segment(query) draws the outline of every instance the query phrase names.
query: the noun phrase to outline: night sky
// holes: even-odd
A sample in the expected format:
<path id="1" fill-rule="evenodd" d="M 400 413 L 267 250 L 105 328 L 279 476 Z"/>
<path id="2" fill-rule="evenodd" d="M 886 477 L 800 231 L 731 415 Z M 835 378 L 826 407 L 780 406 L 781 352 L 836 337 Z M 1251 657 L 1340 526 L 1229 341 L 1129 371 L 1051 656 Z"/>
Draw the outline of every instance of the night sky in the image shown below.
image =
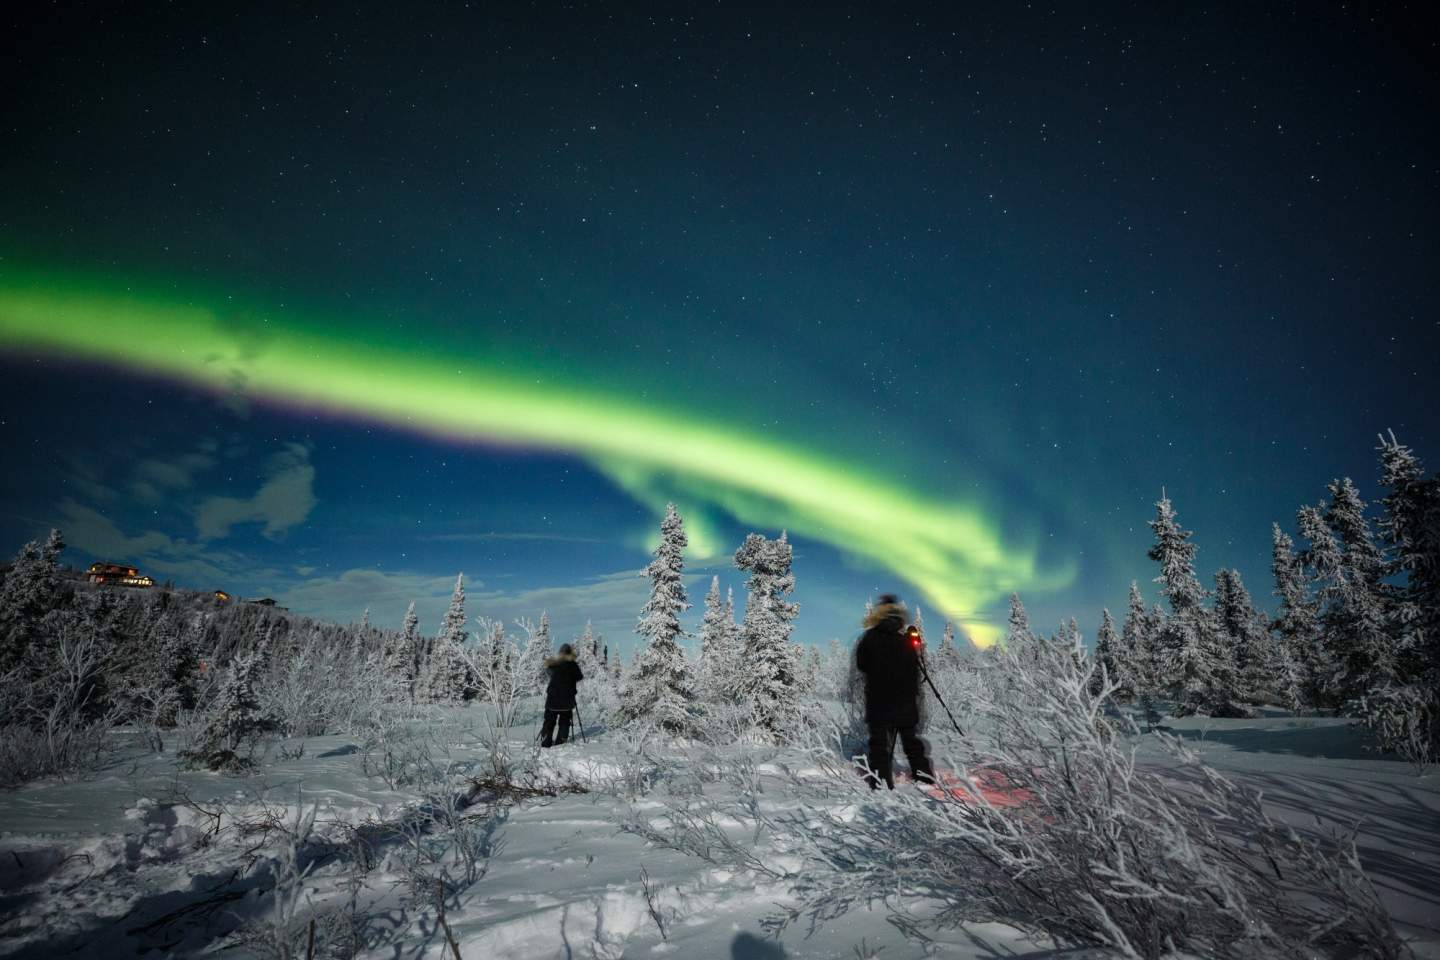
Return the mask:
<path id="1" fill-rule="evenodd" d="M 0 23 L 5 93 L 0 132 L 0 553 L 61 526 L 74 564 L 120 559 L 183 586 L 274 598 L 300 612 L 396 626 L 412 598 L 433 632 L 458 571 L 468 576 L 471 615 L 550 617 L 566 639 L 587 620 L 625 648 L 647 588 L 639 575 L 669 499 L 691 532 L 692 623 L 711 575 L 744 594 L 728 557 L 751 529 L 794 541 L 800 640 L 854 637 L 865 598 L 890 589 L 922 607 L 931 630 L 947 615 L 987 641 L 1016 589 L 1043 630 L 1074 613 L 1090 637 L 1103 606 L 1121 610 L 1131 578 L 1151 579 L 1146 523 L 1163 488 L 1197 539 L 1202 577 L 1232 565 L 1267 604 L 1270 530 L 1344 474 L 1375 496 L 1375 433 L 1387 428 L 1440 466 L 1435 35 L 1419 11 L 1396 4 L 1238 4 L 1160 13 L 1151 5 L 1073 8 L 1003 4 L 779 11 L 726 5 L 394 5 L 300 17 L 286 5 L 216 14 L 197 5 L 14 5 Z"/>

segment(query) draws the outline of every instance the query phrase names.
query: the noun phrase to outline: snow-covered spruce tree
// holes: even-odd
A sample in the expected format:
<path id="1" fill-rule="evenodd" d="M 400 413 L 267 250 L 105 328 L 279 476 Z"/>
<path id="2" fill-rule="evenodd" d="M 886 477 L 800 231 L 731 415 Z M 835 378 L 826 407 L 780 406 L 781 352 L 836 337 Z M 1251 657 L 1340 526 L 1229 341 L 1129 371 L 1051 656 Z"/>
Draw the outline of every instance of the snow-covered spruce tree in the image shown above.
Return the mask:
<path id="1" fill-rule="evenodd" d="M 1035 637 L 1030 628 L 1028 615 L 1018 593 L 1011 593 L 1007 630 L 1002 646 L 1003 652 L 1013 655 L 1023 655 L 1026 646 L 1034 641 Z"/>
<path id="2" fill-rule="evenodd" d="M 786 599 L 794 587 L 795 579 L 791 569 L 793 549 L 784 531 L 776 541 L 751 532 L 733 557 L 737 569 L 748 572 L 746 609 L 739 633 L 740 660 L 744 667 L 740 673 L 742 698 L 750 702 L 755 725 L 778 739 L 783 739 L 787 730 L 793 726 L 799 707 L 798 668 L 789 639 L 799 607 Z"/>
<path id="3" fill-rule="evenodd" d="M 535 636 L 536 653 L 538 658 L 537 686 L 542 692 L 549 678 L 544 664 L 554 656 L 551 626 L 548 611 L 542 610 L 538 627 Z"/>
<path id="4" fill-rule="evenodd" d="M 414 700 L 415 684 L 419 671 L 419 647 L 418 618 L 413 600 L 407 608 L 401 631 L 389 637 L 390 643 L 385 653 L 385 669 L 396 699 L 402 701 Z"/>
<path id="5" fill-rule="evenodd" d="M 1077 618 L 1071 617 L 1066 624 L 1062 625 L 1061 639 L 1063 648 L 1068 650 L 1074 662 L 1079 665 L 1086 660 L 1083 635 L 1078 626 Z"/>
<path id="6" fill-rule="evenodd" d="M 1257 611 L 1238 570 L 1222 569 L 1215 574 L 1215 617 L 1224 642 L 1232 652 L 1230 662 L 1233 666 L 1233 678 L 1230 682 L 1236 699 L 1251 703 L 1273 703 L 1281 685 L 1280 676 L 1281 669 L 1265 622 Z"/>
<path id="7" fill-rule="evenodd" d="M 1388 553 L 1386 570 L 1390 597 L 1390 627 L 1398 665 L 1394 682 L 1367 691 L 1355 713 L 1376 736 L 1384 750 L 1400 754 L 1421 769 L 1440 758 L 1440 477 L 1425 478 L 1423 467 L 1412 451 L 1398 442 L 1392 434 L 1381 437 L 1381 482 L 1388 490 L 1382 501 L 1381 540 Z"/>
<path id="8" fill-rule="evenodd" d="M 816 697 L 820 696 L 822 671 L 823 667 L 821 653 L 818 647 L 810 646 L 805 649 L 804 691 L 807 696 Z"/>
<path id="9" fill-rule="evenodd" d="M 740 638 L 740 627 L 736 620 L 733 588 L 727 588 L 722 625 L 724 639 L 720 649 L 722 655 L 717 661 L 718 678 L 716 682 L 716 689 L 721 700 L 727 702 L 737 702 L 743 698 L 744 677 L 743 650 Z"/>
<path id="10" fill-rule="evenodd" d="M 619 705 L 618 694 L 613 677 L 601 657 L 601 645 L 593 630 L 592 624 L 588 620 L 584 632 L 575 642 L 577 658 L 584 680 L 579 686 L 577 695 L 579 699 L 582 719 L 587 717 L 594 721 L 600 721 L 613 715 Z"/>
<path id="11" fill-rule="evenodd" d="M 705 598 L 705 610 L 699 630 L 700 650 L 699 665 L 697 673 L 697 691 L 705 700 L 714 701 L 721 699 L 721 687 L 719 682 L 724 672 L 722 665 L 729 657 L 727 646 L 728 634 L 725 621 L 725 610 L 720 595 L 719 576 L 715 575 Z"/>
<path id="12" fill-rule="evenodd" d="M 1116 632 L 1114 618 L 1106 607 L 1102 612 L 1102 620 L 1096 636 L 1096 644 L 1094 654 L 1096 669 L 1091 672 L 1090 687 L 1092 694 L 1098 694 L 1108 684 L 1112 692 L 1118 690 L 1122 670 L 1120 665 L 1119 642 Z"/>
<path id="13" fill-rule="evenodd" d="M 963 658 L 955 639 L 954 623 L 947 620 L 945 625 L 940 644 L 936 651 L 935 662 L 937 668 L 944 671 L 951 671 L 959 668 Z"/>
<path id="14" fill-rule="evenodd" d="M 602 644 L 601 639 L 596 635 L 591 621 L 587 620 L 582 635 L 575 640 L 578 661 L 582 666 L 582 670 L 588 678 L 591 671 L 598 673 L 605 670 L 608 651 Z"/>
<path id="15" fill-rule="evenodd" d="M 1393 434 L 1381 438 L 1381 482 L 1388 490 L 1382 501 L 1381 537 L 1390 554 L 1389 575 L 1404 580 L 1395 592 L 1399 611 L 1396 620 L 1406 677 L 1431 676 L 1430 686 L 1440 688 L 1440 588 L 1440 475 L 1425 476 L 1424 467 L 1412 451 L 1397 441 Z"/>
<path id="16" fill-rule="evenodd" d="M 24 544 L 12 563 L 0 588 L 0 675 L 7 673 L 20 664 L 41 620 L 54 606 L 58 587 L 56 578 L 59 555 L 64 545 L 58 530 L 52 530 L 44 545 L 33 540 Z"/>
<path id="17" fill-rule="evenodd" d="M 822 667 L 821 694 L 825 699 L 843 701 L 847 695 L 847 690 L 853 668 L 853 658 L 847 648 L 836 638 L 832 638 L 828 643 Z"/>
<path id="18" fill-rule="evenodd" d="M 1153 708 L 1156 692 L 1150 618 L 1137 582 L 1132 580 L 1125 619 L 1122 628 L 1117 659 L 1118 675 L 1112 679 L 1121 694 L 1139 704 L 1148 719 Z"/>
<path id="19" fill-rule="evenodd" d="M 683 583 L 683 552 L 688 542 L 683 527 L 683 522 L 672 502 L 661 525 L 661 538 L 646 572 L 651 582 L 651 593 L 637 621 L 636 632 L 642 644 L 635 667 L 625 679 L 616 719 L 620 725 L 651 718 L 660 728 L 674 734 L 687 734 L 693 731 L 692 704 L 695 698 L 693 674 L 680 643 L 683 633 L 678 616 L 689 607 Z"/>
<path id="20" fill-rule="evenodd" d="M 1215 703 L 1215 671 L 1220 653 L 1214 620 L 1204 605 L 1205 593 L 1194 570 L 1195 545 L 1189 540 L 1192 534 L 1179 526 L 1173 506 L 1167 496 L 1158 501 L 1156 519 L 1149 522 L 1157 540 L 1148 553 L 1149 558 L 1160 564 L 1160 575 L 1155 578 L 1170 606 L 1170 612 L 1154 644 L 1158 685 L 1176 701 L 1176 715 L 1188 715 L 1202 710 L 1227 712 L 1228 703 Z"/>
<path id="21" fill-rule="evenodd" d="M 467 696 L 467 670 L 460 649 L 467 638 L 463 573 L 457 579 L 450 605 L 434 640 L 426 660 L 421 699 L 430 703 L 459 703 Z"/>
<path id="22" fill-rule="evenodd" d="M 1309 506 L 1299 509 L 1297 521 L 1301 535 L 1310 542 L 1301 559 L 1318 583 L 1320 634 L 1332 672 L 1324 681 L 1326 704 L 1343 709 L 1374 686 L 1386 686 L 1394 679 L 1397 662 L 1380 601 L 1373 584 L 1367 582 L 1365 571 L 1369 565 L 1362 548 L 1358 566 L 1352 565 L 1348 550 L 1330 521 L 1334 506 L 1324 510 Z M 1332 484 L 1332 489 L 1344 490 L 1343 486 Z"/>
<path id="23" fill-rule="evenodd" d="M 1398 680 L 1399 652 L 1392 628 L 1389 589 L 1384 580 L 1390 564 L 1377 546 L 1363 503 L 1350 478 L 1329 484 L 1330 501 L 1323 517 L 1341 544 L 1344 577 L 1332 583 L 1332 602 L 1325 612 L 1326 633 L 1347 680 L 1346 699 L 1357 696 L 1372 688 L 1392 685 Z"/>
<path id="24" fill-rule="evenodd" d="M 535 696 L 543 692 L 548 682 L 548 673 L 545 663 L 553 656 L 552 641 L 548 614 L 543 612 L 539 626 L 527 618 L 516 620 L 515 624 L 526 637 L 517 662 L 517 681 L 521 697 Z"/>
<path id="25" fill-rule="evenodd" d="M 352 662 L 357 664 L 370 658 L 373 652 L 373 643 L 376 632 L 370 623 L 370 609 L 365 607 L 360 622 L 356 624 L 351 636 L 351 652 Z"/>
<path id="26" fill-rule="evenodd" d="M 200 734 L 192 747 L 180 755 L 189 764 L 214 770 L 243 768 L 249 765 L 248 751 L 263 734 L 276 728 L 275 720 L 264 712 L 254 688 L 255 673 L 258 665 L 255 656 L 239 656 L 233 660 Z"/>
<path id="27" fill-rule="evenodd" d="M 1302 706 L 1314 709 L 1329 705 L 1328 682 L 1334 671 L 1327 650 L 1321 639 L 1318 601 L 1311 595 L 1310 584 L 1304 565 L 1294 551 L 1293 540 L 1276 524 L 1272 524 L 1272 573 L 1275 584 L 1273 594 L 1281 601 L 1271 627 L 1276 643 L 1278 661 L 1285 666 L 1281 685 L 1290 692 L 1287 699 L 1294 710 Z"/>

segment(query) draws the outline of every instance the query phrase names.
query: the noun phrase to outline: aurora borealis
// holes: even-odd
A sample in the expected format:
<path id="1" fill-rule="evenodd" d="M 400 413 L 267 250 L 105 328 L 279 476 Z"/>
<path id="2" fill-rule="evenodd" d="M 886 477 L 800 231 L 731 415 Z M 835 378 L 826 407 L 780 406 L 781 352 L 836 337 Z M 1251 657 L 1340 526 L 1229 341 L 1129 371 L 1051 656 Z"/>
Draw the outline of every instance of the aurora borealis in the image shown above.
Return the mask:
<path id="1" fill-rule="evenodd" d="M 1101 606 L 1120 607 L 1130 578 L 1149 579 L 1144 525 L 1163 486 L 1198 539 L 1202 570 L 1235 565 L 1263 599 L 1270 527 L 1340 474 L 1370 480 L 1373 433 L 1391 427 L 1431 461 L 1440 456 L 1435 355 L 1433 72 L 1399 13 L 1363 17 L 1337 4 L 1297 22 L 1246 7 L 1176 16 L 1122 9 L 1084 14 L 989 7 L 904 17 L 859 7 L 827 13 L 567 7 L 565 14 L 437 8 L 286 19 L 283 30 L 209 14 L 94 9 L 15 24 L 18 95 L 0 163 L 0 440 L 5 451 L 0 551 L 59 524 L 81 560 L 130 560 L 186 585 L 269 595 L 320 615 L 397 622 L 411 594 L 431 619 L 462 568 L 500 616 L 555 614 L 562 634 L 593 618 L 624 644 L 647 540 L 671 499 L 688 522 L 697 600 L 711 574 L 740 589 L 725 560 L 749 529 L 795 539 L 801 640 L 850 636 L 866 596 L 892 588 L 988 642 L 1017 589 L 1042 627 L 1075 613 L 1091 634 Z"/>
<path id="2" fill-rule="evenodd" d="M 300 408 L 327 410 L 465 441 L 504 442 L 579 454 L 625 489 L 639 494 L 663 474 L 696 503 L 722 507 L 737 520 L 769 528 L 782 527 L 849 551 L 914 584 L 983 643 L 993 638 L 977 611 L 1019 585 L 1046 586 L 1030 555 L 1005 545 L 980 512 L 932 500 L 885 475 L 616 397 L 543 388 L 498 368 L 438 355 L 403 354 L 355 340 L 353 324 L 344 337 L 277 321 L 261 350 L 246 350 L 245 339 L 212 308 L 122 294 L 75 294 L 76 279 L 52 276 L 37 278 L 31 288 L 0 289 L 0 343 L 16 350 L 34 350 L 179 379 L 188 385 L 225 392 L 241 381 L 252 396 Z M 1051 587 L 1068 581 L 1070 573 L 1051 574 Z M 892 548 L 897 537 L 905 545 L 902 553 Z"/>

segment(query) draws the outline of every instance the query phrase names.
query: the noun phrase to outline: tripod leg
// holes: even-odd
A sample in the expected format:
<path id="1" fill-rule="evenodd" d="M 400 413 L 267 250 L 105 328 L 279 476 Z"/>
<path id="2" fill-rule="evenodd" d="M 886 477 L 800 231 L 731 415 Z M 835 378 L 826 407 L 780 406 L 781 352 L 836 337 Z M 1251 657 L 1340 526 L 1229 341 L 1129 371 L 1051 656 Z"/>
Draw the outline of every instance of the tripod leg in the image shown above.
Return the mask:
<path id="1" fill-rule="evenodd" d="M 953 716 L 933 682 L 928 672 L 925 667 L 923 657 L 920 661 L 921 673 L 926 683 L 934 694 L 937 700 L 945 711 L 952 725 L 961 737 L 965 736 L 963 731 L 955 720 Z"/>

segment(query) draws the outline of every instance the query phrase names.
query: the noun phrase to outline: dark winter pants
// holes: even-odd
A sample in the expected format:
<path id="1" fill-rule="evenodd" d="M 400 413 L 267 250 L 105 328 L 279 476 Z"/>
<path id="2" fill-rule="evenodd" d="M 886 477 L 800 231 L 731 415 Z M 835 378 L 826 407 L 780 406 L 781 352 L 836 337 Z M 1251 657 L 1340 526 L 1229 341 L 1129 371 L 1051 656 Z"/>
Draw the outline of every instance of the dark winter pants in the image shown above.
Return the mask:
<path id="1" fill-rule="evenodd" d="M 541 731 L 541 746 L 547 748 L 553 745 L 567 743 L 571 724 L 571 710 L 546 710 Z M 555 730 L 557 718 L 559 725 L 558 735 L 552 741 L 552 734 Z"/>
<path id="2" fill-rule="evenodd" d="M 866 778 L 872 789 L 878 789 L 879 781 L 883 780 L 890 788 L 894 789 L 893 768 L 893 754 L 895 739 L 899 737 L 913 776 L 918 779 L 923 776 L 933 780 L 933 770 L 926 752 L 926 745 L 918 735 L 916 726 L 871 725 L 869 729 L 868 762 L 873 773 Z"/>

